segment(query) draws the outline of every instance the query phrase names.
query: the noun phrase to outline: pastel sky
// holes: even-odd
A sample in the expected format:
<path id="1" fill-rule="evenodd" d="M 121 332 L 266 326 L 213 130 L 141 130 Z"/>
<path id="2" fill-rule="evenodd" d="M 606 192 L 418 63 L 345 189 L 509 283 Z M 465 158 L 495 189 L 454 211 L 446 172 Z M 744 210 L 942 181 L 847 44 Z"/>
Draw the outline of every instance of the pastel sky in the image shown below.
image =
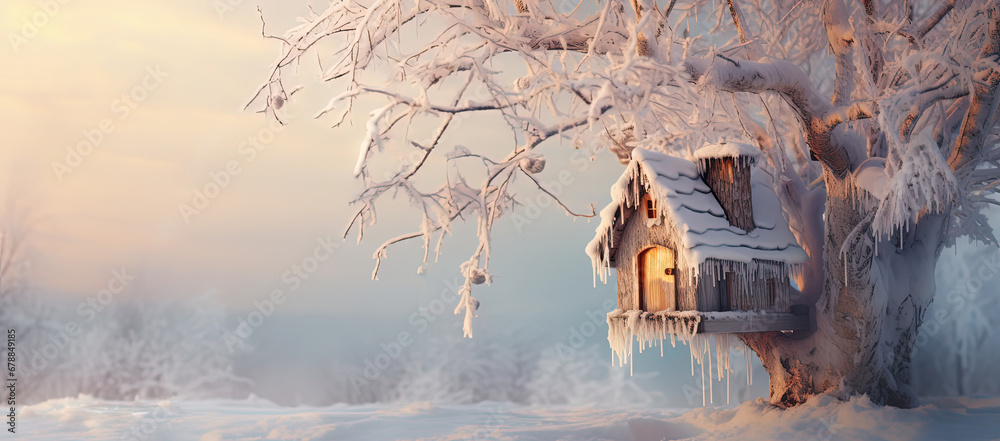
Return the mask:
<path id="1" fill-rule="evenodd" d="M 6 0 L 0 4 L 0 27 L 6 44 L 0 50 L 0 119 L 4 137 L 0 149 L 0 171 L 8 205 L 17 204 L 30 214 L 33 282 L 42 290 L 69 296 L 89 296 L 106 285 L 114 269 L 123 269 L 138 276 L 128 295 L 182 296 L 212 293 L 237 308 L 283 284 L 282 275 L 312 253 L 319 238 L 339 238 L 352 213 L 348 204 L 360 185 L 352 177 L 363 120 L 357 117 L 353 127 L 333 129 L 311 117 L 337 90 L 338 84 L 314 81 L 286 108 L 292 120 L 252 160 L 240 146 L 250 137 L 273 134 L 265 117 L 241 108 L 264 77 L 277 49 L 273 40 L 262 40 L 256 2 L 196 0 L 127 2 L 107 1 Z M 387 203 L 380 211 L 380 223 L 359 246 L 350 239 L 302 285 L 290 309 L 313 312 L 358 312 L 380 308 L 408 310 L 458 274 L 457 265 L 471 252 L 470 228 L 461 226 L 444 246 L 442 260 L 418 277 L 422 244 L 414 242 L 392 250 L 377 282 L 370 281 L 372 251 L 382 240 L 418 226 L 404 203 Z M 582 293 L 595 299 L 588 261 L 582 250 L 597 224 L 573 221 L 551 207 L 522 234 L 509 222 L 496 227 L 497 249 L 492 265 L 497 284 L 478 296 L 497 311 L 514 311 L 526 302 L 557 304 Z M 609 200 L 607 188 L 622 168 L 609 156 L 585 171 L 570 167 L 566 146 L 550 145 L 548 168 L 540 177 L 552 181 L 562 169 L 573 172 L 575 183 L 566 200 L 584 210 L 593 202 L 598 209 Z M 203 210 L 186 218 L 179 210 L 234 160 L 240 170 Z M 304 10 L 306 2 L 266 1 L 261 3 L 270 33 L 282 33 Z M 504 126 L 476 120 L 462 127 L 482 140 L 511 139 Z M 67 150 L 84 142 L 96 144 L 89 155 L 74 158 Z M 611 297 L 614 288 L 604 287 L 600 291 Z M 232 5 L 231 10 L 217 11 L 220 4 Z"/>

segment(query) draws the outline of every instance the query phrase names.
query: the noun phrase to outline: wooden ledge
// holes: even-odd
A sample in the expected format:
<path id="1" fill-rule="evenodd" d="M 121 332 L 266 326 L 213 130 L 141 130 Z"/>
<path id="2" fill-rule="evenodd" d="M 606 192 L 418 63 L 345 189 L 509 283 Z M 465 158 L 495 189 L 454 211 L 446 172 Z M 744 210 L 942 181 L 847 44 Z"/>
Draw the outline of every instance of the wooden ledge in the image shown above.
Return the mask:
<path id="1" fill-rule="evenodd" d="M 698 319 L 697 333 L 737 333 L 791 331 L 808 331 L 810 327 L 809 315 L 804 314 L 752 311 L 706 312 L 698 311 L 663 311 L 654 313 L 642 312 L 638 318 L 651 324 L 669 321 L 683 323 L 691 323 L 692 319 Z M 628 320 L 631 311 L 617 311 L 608 315 L 608 321 Z"/>

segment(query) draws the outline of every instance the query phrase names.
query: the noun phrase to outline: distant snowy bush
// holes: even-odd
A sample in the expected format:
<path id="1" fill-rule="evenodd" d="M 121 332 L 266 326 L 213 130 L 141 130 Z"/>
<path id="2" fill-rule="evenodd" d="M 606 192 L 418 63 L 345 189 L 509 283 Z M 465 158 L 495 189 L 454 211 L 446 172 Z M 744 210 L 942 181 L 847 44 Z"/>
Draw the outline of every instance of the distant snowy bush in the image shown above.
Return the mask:
<path id="1" fill-rule="evenodd" d="M 78 316 L 32 315 L 44 309 L 21 310 L 14 320 L 27 338 L 19 342 L 22 361 L 20 369 L 25 376 L 23 400 L 30 403 L 47 399 L 85 394 L 104 399 L 123 400 L 175 397 L 191 398 L 230 397 L 235 398 L 248 396 L 250 382 L 233 374 L 234 359 L 226 348 L 223 338 L 226 328 L 226 313 L 223 306 L 207 298 L 192 299 L 164 301 L 121 300 L 113 303 L 92 322 L 82 321 Z M 65 332 L 65 323 L 80 324 L 80 330 L 74 336 Z"/>
<path id="2" fill-rule="evenodd" d="M 365 368 L 370 366 L 363 361 L 347 362 L 342 360 L 335 363 L 330 371 L 330 377 L 320 382 L 327 391 L 326 404 L 341 403 L 353 404 L 425 401 L 452 404 L 470 404 L 484 402 L 502 402 L 533 405 L 651 404 L 663 398 L 661 394 L 638 387 L 635 382 L 641 375 L 632 378 L 627 371 L 612 365 L 603 345 L 595 345 L 568 353 L 559 351 L 553 346 L 542 343 L 525 333 L 510 335 L 490 335 L 470 340 L 449 334 L 416 344 L 385 368 L 378 371 L 378 377 L 372 380 L 364 376 Z"/>

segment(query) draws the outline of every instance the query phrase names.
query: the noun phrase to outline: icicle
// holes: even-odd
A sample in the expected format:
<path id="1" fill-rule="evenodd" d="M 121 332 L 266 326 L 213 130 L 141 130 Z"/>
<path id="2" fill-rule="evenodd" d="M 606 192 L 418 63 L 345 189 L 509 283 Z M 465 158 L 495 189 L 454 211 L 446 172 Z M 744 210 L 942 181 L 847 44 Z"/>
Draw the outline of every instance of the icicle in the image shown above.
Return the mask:
<path id="1" fill-rule="evenodd" d="M 716 368 L 717 378 L 720 382 L 723 378 L 723 348 L 720 344 L 720 338 L 725 337 L 726 334 L 718 335 L 712 337 L 715 342 L 716 354 Z"/>
<path id="2" fill-rule="evenodd" d="M 705 341 L 704 351 L 708 354 L 708 358 L 707 362 L 709 370 L 709 402 L 714 405 L 714 393 L 713 386 L 714 382 L 712 378 L 711 371 L 712 357 L 711 350 L 710 339 L 704 339 Z"/>
<path id="3" fill-rule="evenodd" d="M 702 390 L 703 402 L 703 406 L 707 405 L 706 404 L 705 395 L 705 381 L 704 368 L 704 364 L 700 358 L 699 360 L 699 365 L 701 369 L 701 382 Z M 692 347 L 693 349 L 693 344 Z"/>
<path id="4" fill-rule="evenodd" d="M 750 369 L 749 360 L 747 353 L 747 347 L 743 346 L 742 350 L 744 357 L 744 368 L 746 373 L 745 384 L 747 386 L 751 385 L 749 370 Z"/>
<path id="5" fill-rule="evenodd" d="M 845 253 L 841 253 L 842 255 L 844 271 L 844 286 L 847 286 L 848 280 L 848 265 L 847 256 Z"/>
<path id="6" fill-rule="evenodd" d="M 693 346 L 689 352 L 690 356 L 691 370 L 691 376 L 693 377 L 695 373 L 694 370 L 694 358 Z"/>
<path id="7" fill-rule="evenodd" d="M 726 334 L 726 344 L 727 348 L 726 353 L 726 362 L 725 366 L 726 372 L 726 398 L 727 396 L 726 404 L 729 405 L 730 403 L 730 361 L 729 356 L 731 352 L 729 340 L 729 336 L 730 335 Z"/>
<path id="8" fill-rule="evenodd" d="M 652 313 L 633 310 L 629 311 L 614 310 L 608 314 L 607 322 L 609 327 L 608 334 L 608 341 L 613 351 L 612 364 L 617 357 L 619 366 L 632 363 L 633 344 L 638 343 L 640 353 L 647 348 L 660 347 L 661 357 L 663 354 L 664 340 L 670 337 L 672 346 L 675 346 L 678 338 L 685 343 L 694 338 L 701 320 L 701 314 L 691 311 L 667 311 Z"/>
<path id="9" fill-rule="evenodd" d="M 664 355 L 664 345 L 661 338 L 660 343 L 660 356 L 663 357 Z M 667 321 L 666 316 L 662 316 L 662 325 L 663 329 L 666 329 L 668 325 L 667 326 Z M 671 342 L 673 339 L 673 334 L 669 334 L 671 335 Z"/>

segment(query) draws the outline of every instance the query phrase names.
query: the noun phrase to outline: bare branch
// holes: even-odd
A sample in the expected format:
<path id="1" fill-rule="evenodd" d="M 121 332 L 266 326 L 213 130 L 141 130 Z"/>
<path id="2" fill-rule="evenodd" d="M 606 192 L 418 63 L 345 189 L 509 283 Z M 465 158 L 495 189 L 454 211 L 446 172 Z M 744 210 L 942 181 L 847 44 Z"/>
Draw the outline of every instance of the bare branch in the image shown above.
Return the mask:
<path id="1" fill-rule="evenodd" d="M 666 23 L 669 18 L 677 0 L 670 0 L 670 2 L 665 10 L 663 14 L 663 19 Z"/>
<path id="2" fill-rule="evenodd" d="M 561 207 L 569 214 L 576 217 L 591 218 L 596 216 L 596 212 L 592 203 L 590 207 L 593 213 L 589 214 L 578 214 L 573 211 L 561 201 L 561 199 L 543 186 L 531 174 L 522 169 L 523 174 L 529 178 L 534 183 L 538 189 L 551 197 Z"/>

